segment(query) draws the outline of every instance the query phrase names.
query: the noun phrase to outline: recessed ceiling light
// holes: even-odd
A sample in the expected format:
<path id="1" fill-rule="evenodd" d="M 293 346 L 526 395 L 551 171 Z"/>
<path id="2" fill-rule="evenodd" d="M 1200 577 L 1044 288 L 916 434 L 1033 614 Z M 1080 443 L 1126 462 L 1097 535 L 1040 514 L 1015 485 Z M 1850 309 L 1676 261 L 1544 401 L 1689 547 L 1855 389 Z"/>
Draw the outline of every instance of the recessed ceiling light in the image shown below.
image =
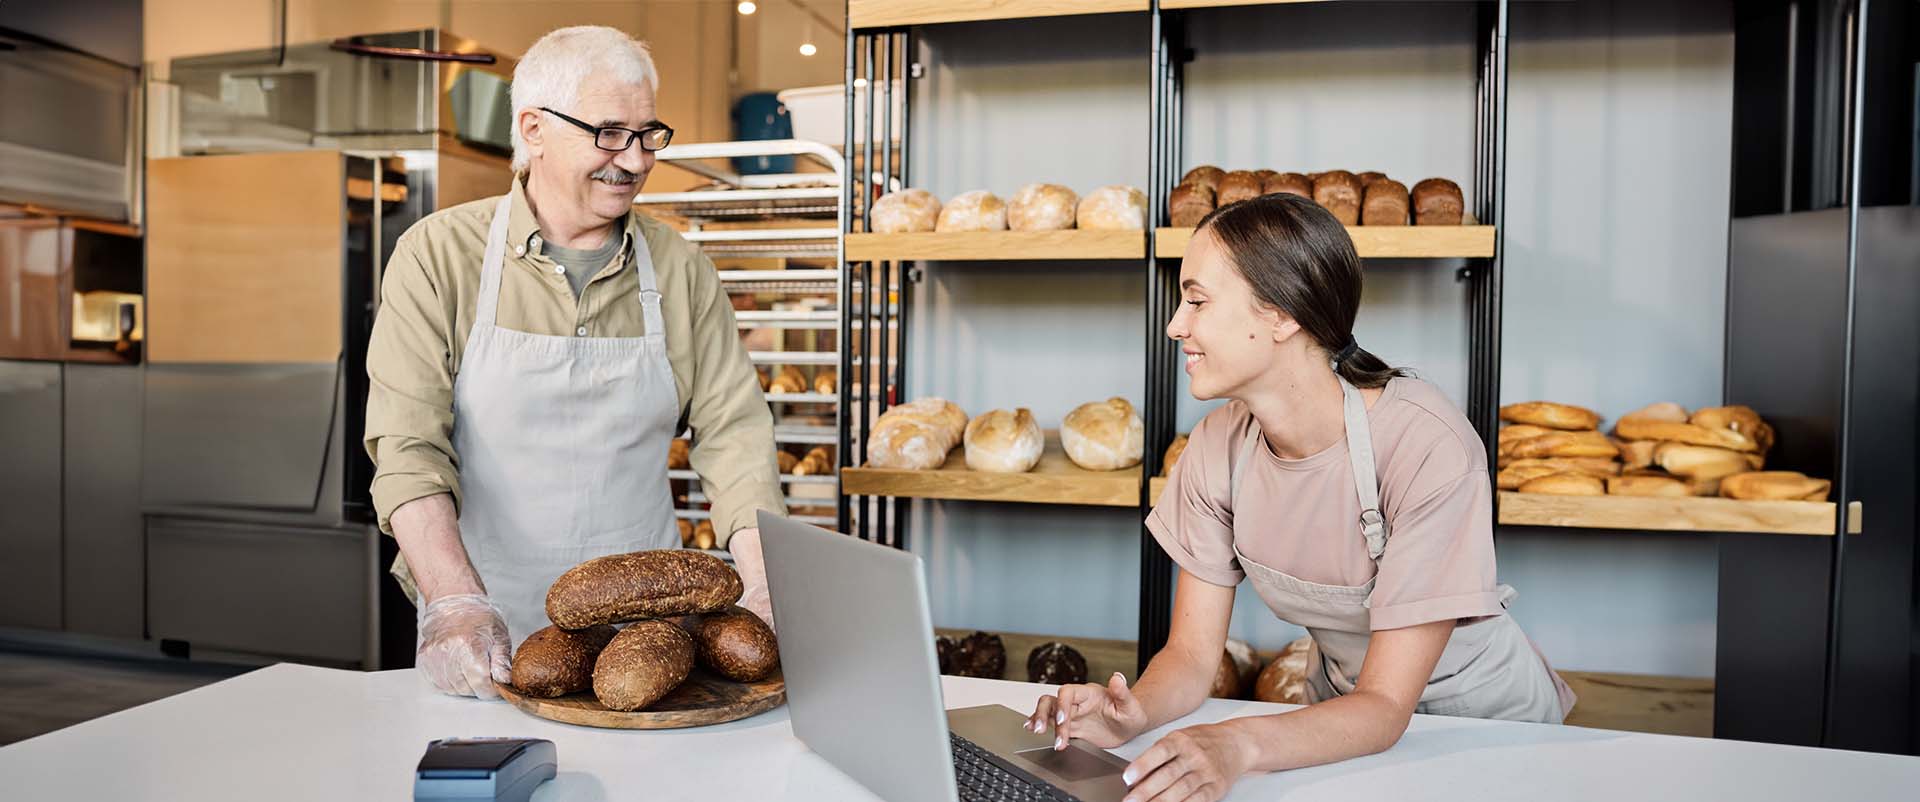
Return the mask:
<path id="1" fill-rule="evenodd" d="M 757 9 L 757 5 L 751 0 L 743 0 L 737 4 L 737 11 L 742 15 L 753 15 Z"/>
<path id="2" fill-rule="evenodd" d="M 816 46 L 810 42 L 802 43 L 799 47 L 800 54 L 804 56 L 812 56 L 816 54 L 817 50 Z"/>

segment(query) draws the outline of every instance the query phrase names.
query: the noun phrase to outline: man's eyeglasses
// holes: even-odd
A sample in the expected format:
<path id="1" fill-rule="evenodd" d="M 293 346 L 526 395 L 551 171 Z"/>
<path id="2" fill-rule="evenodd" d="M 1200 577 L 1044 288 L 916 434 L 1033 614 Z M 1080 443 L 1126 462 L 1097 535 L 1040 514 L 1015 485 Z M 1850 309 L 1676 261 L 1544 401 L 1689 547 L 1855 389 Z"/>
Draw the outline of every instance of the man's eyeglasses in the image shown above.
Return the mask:
<path id="1" fill-rule="evenodd" d="M 643 151 L 656 152 L 668 146 L 673 136 L 673 129 L 663 124 L 655 124 L 638 130 L 612 126 L 595 126 L 546 107 L 539 108 L 593 135 L 596 147 L 609 152 L 625 152 L 637 138 Z"/>

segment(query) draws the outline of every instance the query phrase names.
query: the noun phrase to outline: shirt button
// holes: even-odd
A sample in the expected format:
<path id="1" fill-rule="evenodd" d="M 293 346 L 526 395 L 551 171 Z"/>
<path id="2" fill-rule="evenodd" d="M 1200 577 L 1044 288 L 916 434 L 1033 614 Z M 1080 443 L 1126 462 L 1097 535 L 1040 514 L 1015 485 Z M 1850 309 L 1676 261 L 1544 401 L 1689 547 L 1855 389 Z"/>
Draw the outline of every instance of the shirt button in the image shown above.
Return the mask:
<path id="1" fill-rule="evenodd" d="M 556 265 L 554 273 L 563 275 L 566 271 L 564 265 Z"/>
<path id="2" fill-rule="evenodd" d="M 587 335 L 588 331 L 586 327 L 582 326 L 576 329 L 577 336 L 583 337 Z"/>
<path id="3" fill-rule="evenodd" d="M 523 245 L 516 245 L 514 249 L 516 256 L 524 256 L 527 248 Z"/>

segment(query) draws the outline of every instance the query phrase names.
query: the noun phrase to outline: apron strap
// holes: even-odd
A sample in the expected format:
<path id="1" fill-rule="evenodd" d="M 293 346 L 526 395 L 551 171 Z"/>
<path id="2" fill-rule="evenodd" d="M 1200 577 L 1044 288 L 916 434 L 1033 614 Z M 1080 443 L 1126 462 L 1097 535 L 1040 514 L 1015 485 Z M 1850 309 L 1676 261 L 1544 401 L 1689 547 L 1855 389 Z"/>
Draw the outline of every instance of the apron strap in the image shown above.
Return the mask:
<path id="1" fill-rule="evenodd" d="M 502 271 L 511 206 L 510 193 L 499 200 L 491 223 L 484 253 L 481 275 L 481 283 L 478 292 L 475 328 L 492 327 L 496 320 L 499 292 L 502 281 Z"/>
<path id="2" fill-rule="evenodd" d="M 1378 482 L 1369 424 L 1364 401 L 1356 388 L 1343 377 L 1339 377 L 1344 397 L 1344 426 L 1355 488 L 1361 509 L 1359 520 L 1370 558 L 1377 561 L 1381 558 L 1388 538 L 1388 528 L 1380 509 Z"/>
<path id="3" fill-rule="evenodd" d="M 1378 561 L 1383 554 L 1389 535 L 1389 529 L 1380 508 L 1377 474 L 1365 404 L 1357 389 L 1344 378 L 1340 377 L 1343 395 L 1343 414 L 1345 435 L 1356 493 L 1361 509 L 1359 521 L 1370 559 Z M 1250 420 L 1248 431 L 1241 444 L 1230 474 L 1230 502 L 1235 510 L 1246 470 L 1253 459 L 1262 435 L 1258 420 Z"/>
<path id="4" fill-rule="evenodd" d="M 650 253 L 650 248 L 643 235 L 632 246 L 634 267 L 639 286 L 638 298 L 643 308 L 644 331 L 647 336 L 664 336 L 664 323 L 661 308 L 661 294 L 657 288 L 657 279 Z"/>

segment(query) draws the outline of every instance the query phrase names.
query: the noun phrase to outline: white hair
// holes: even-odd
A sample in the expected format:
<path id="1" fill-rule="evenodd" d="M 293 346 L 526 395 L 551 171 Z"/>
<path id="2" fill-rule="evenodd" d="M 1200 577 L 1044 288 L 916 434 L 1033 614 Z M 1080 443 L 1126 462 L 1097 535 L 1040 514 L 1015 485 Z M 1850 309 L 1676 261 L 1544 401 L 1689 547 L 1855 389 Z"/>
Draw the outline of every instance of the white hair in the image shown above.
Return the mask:
<path id="1" fill-rule="evenodd" d="M 647 45 L 614 28 L 602 26 L 575 26 L 553 30 L 536 41 L 518 61 L 510 87 L 513 119 L 510 131 L 512 150 L 512 172 L 521 174 L 528 170 L 530 159 L 520 131 L 519 116 L 523 111 L 544 106 L 574 116 L 579 87 L 591 73 L 608 74 L 626 85 L 645 86 L 658 92 L 658 75 Z"/>

